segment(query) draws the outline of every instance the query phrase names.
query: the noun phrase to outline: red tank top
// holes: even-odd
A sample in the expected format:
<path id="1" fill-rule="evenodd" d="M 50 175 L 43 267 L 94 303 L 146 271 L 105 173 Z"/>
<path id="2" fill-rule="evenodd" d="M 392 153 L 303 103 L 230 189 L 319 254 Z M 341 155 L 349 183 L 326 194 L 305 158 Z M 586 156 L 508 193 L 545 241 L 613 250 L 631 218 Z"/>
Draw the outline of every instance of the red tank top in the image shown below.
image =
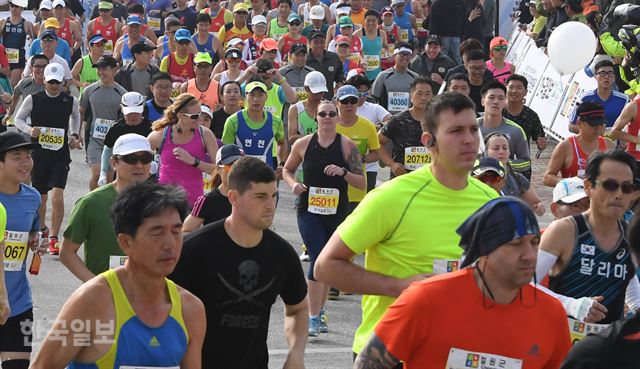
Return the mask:
<path id="1" fill-rule="evenodd" d="M 196 79 L 190 79 L 187 83 L 187 92 L 193 95 L 198 98 L 201 103 L 206 105 L 213 110 L 219 103 L 218 91 L 219 85 L 217 81 L 212 79 L 209 84 L 207 91 L 200 91 L 196 85 Z"/>
<path id="2" fill-rule="evenodd" d="M 627 129 L 627 133 L 638 138 L 640 130 L 640 114 L 636 113 L 634 120 L 628 125 Z M 627 149 L 628 153 L 634 156 L 636 160 L 640 160 L 640 151 L 638 148 L 639 145 L 634 143 L 628 143 Z M 637 99 L 634 99 L 633 103 L 640 109 L 640 105 Z"/>
<path id="3" fill-rule="evenodd" d="M 573 151 L 573 158 L 570 166 L 561 170 L 562 178 L 568 178 L 577 176 L 583 178 L 586 168 L 588 156 L 582 149 L 579 145 L 576 139 L 576 135 L 569 138 Z M 603 151 L 603 152 L 607 150 L 606 141 L 604 137 L 598 137 L 598 147 L 597 151 Z"/>
<path id="4" fill-rule="evenodd" d="M 63 39 L 68 42 L 70 48 L 73 48 L 74 43 L 73 39 L 73 35 L 71 31 L 70 26 L 71 22 L 67 17 L 66 19 L 65 17 L 63 26 L 59 28 L 56 32 L 56 33 L 58 37 Z"/>
<path id="5" fill-rule="evenodd" d="M 194 55 L 190 53 L 185 64 L 181 65 L 176 61 L 174 53 L 170 53 L 168 59 L 168 68 L 167 66 L 168 73 L 171 77 L 173 82 L 185 82 L 192 78 L 195 78 L 195 72 L 193 67 L 193 63 Z"/>
<path id="6" fill-rule="evenodd" d="M 111 41 L 114 46 L 118 38 L 118 36 L 115 25 L 117 20 L 113 19 L 105 26 L 103 26 L 100 18 L 96 18 L 96 22 L 94 23 L 93 28 L 91 32 L 92 35 L 100 35 L 108 41 Z"/>
<path id="7" fill-rule="evenodd" d="M 220 8 L 217 15 L 215 17 L 211 17 L 211 23 L 210 30 L 208 31 L 217 33 L 221 27 L 225 25 L 225 15 L 226 11 L 224 8 Z M 210 8 L 206 8 L 204 12 L 210 15 L 211 16 L 211 10 Z"/>
<path id="8" fill-rule="evenodd" d="M 283 57 L 288 56 L 289 53 L 292 45 L 298 43 L 304 44 L 306 45 L 307 44 L 307 40 L 305 36 L 300 36 L 302 37 L 296 40 L 289 36 L 289 34 L 286 34 L 281 37 L 284 39 L 284 43 L 283 48 L 281 51 L 281 53 Z"/>

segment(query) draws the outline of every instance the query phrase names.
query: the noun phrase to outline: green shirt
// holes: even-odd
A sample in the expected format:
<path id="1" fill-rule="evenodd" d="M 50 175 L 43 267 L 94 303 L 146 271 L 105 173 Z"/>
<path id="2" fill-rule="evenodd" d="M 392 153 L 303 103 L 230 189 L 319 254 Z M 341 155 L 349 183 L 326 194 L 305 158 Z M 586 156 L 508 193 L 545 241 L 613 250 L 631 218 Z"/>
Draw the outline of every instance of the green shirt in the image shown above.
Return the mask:
<path id="1" fill-rule="evenodd" d="M 238 120 L 236 112 L 228 117 L 225 123 L 222 138 L 223 144 L 236 144 L 236 135 L 238 128 Z M 272 123 L 275 140 L 277 142 L 284 140 L 284 126 L 281 118 L 273 114 L 272 115 Z M 259 130 L 266 123 L 267 115 L 265 111 L 264 118 L 261 122 L 253 122 L 249 117 L 246 109 L 241 110 L 248 127 L 254 130 Z"/>
<path id="2" fill-rule="evenodd" d="M 97 188 L 77 200 L 69 220 L 69 224 L 64 233 L 64 237 L 78 244 L 84 244 L 85 264 L 90 271 L 96 275 L 109 269 L 109 259 L 111 255 L 123 256 L 124 254 L 117 242 L 110 217 L 110 209 L 118 193 L 111 184 Z"/>
<path id="3" fill-rule="evenodd" d="M 433 176 L 430 165 L 425 165 L 420 169 L 396 178 L 371 191 L 363 200 L 354 211 L 336 230 L 345 244 L 355 253 L 360 254 L 365 253 L 365 269 L 377 273 L 398 278 L 406 278 L 413 275 L 434 272 L 434 262 L 458 261 L 462 254 L 456 229 L 474 212 L 485 203 L 498 195 L 494 190 L 476 179 L 469 177 L 467 187 L 462 190 L 453 190 L 444 186 Z M 387 296 L 363 295 L 362 300 L 362 322 L 355 334 L 352 352 L 359 353 L 370 337 L 376 325 L 395 299 Z"/>
<path id="4" fill-rule="evenodd" d="M 533 23 L 532 32 L 536 34 L 537 35 L 539 35 L 543 28 L 546 24 L 548 18 L 540 15 L 538 17 L 534 18 Z"/>
<path id="5" fill-rule="evenodd" d="M 4 240 L 4 236 L 6 229 L 7 217 L 6 210 L 2 204 L 0 202 L 0 242 Z"/>

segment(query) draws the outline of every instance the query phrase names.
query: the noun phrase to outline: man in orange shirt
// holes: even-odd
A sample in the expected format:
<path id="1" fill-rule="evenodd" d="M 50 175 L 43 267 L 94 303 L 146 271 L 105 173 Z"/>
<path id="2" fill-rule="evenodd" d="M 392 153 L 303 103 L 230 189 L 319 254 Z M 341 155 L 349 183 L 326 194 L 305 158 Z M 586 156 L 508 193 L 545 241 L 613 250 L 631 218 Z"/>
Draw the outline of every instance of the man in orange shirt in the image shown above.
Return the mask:
<path id="1" fill-rule="evenodd" d="M 457 230 L 465 255 L 461 265 L 464 269 L 413 283 L 390 307 L 376 328 L 375 333 L 357 358 L 354 368 L 393 368 L 402 360 L 406 369 L 423 368 L 477 368 L 557 369 L 571 347 L 565 311 L 557 300 L 533 287 L 530 282 L 534 276 L 540 232 L 536 217 L 527 204 L 513 197 L 501 197 L 489 201 L 466 220 Z"/>

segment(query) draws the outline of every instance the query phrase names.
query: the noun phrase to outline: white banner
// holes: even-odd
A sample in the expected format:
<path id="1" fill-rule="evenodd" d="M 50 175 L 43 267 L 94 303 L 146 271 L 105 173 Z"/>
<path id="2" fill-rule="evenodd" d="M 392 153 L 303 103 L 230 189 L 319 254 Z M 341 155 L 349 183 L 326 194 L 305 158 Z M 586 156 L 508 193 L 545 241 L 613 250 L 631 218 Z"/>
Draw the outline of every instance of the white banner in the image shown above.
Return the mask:
<path id="1" fill-rule="evenodd" d="M 524 56 L 523 61 L 516 65 L 516 73 L 524 76 L 528 81 L 528 91 L 525 97 L 526 104 L 530 106 L 535 92 L 541 77 L 543 76 L 543 73 L 549 64 L 548 59 L 544 53 L 534 46 L 528 48 L 527 52 Z M 531 38 L 524 36 L 529 40 Z"/>
<path id="2" fill-rule="evenodd" d="M 583 69 L 574 75 L 564 95 L 552 126 L 551 125 L 551 130 L 559 135 L 559 136 L 564 137 L 571 135 L 568 129 L 570 123 L 570 119 L 577 104 L 585 93 L 598 87 L 594 78 L 587 76 Z"/>

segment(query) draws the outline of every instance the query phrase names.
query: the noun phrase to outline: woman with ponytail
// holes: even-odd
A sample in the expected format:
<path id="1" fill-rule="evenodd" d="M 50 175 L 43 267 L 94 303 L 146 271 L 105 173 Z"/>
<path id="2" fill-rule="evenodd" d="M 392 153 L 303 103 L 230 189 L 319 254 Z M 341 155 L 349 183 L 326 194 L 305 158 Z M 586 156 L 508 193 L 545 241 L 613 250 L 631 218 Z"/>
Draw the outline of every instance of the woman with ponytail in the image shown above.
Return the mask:
<path id="1" fill-rule="evenodd" d="M 165 109 L 163 117 L 152 124 L 153 132 L 148 136 L 152 149 L 156 150 L 160 156 L 159 183 L 181 185 L 187 192 L 190 205 L 194 204 L 198 197 L 203 194 L 203 179 L 202 172 L 212 173 L 215 167 L 211 162 L 215 157 L 218 147 L 215 136 L 212 131 L 203 127 L 199 124 L 201 109 L 200 102 L 193 95 L 185 93 L 178 96 L 170 106 Z"/>

